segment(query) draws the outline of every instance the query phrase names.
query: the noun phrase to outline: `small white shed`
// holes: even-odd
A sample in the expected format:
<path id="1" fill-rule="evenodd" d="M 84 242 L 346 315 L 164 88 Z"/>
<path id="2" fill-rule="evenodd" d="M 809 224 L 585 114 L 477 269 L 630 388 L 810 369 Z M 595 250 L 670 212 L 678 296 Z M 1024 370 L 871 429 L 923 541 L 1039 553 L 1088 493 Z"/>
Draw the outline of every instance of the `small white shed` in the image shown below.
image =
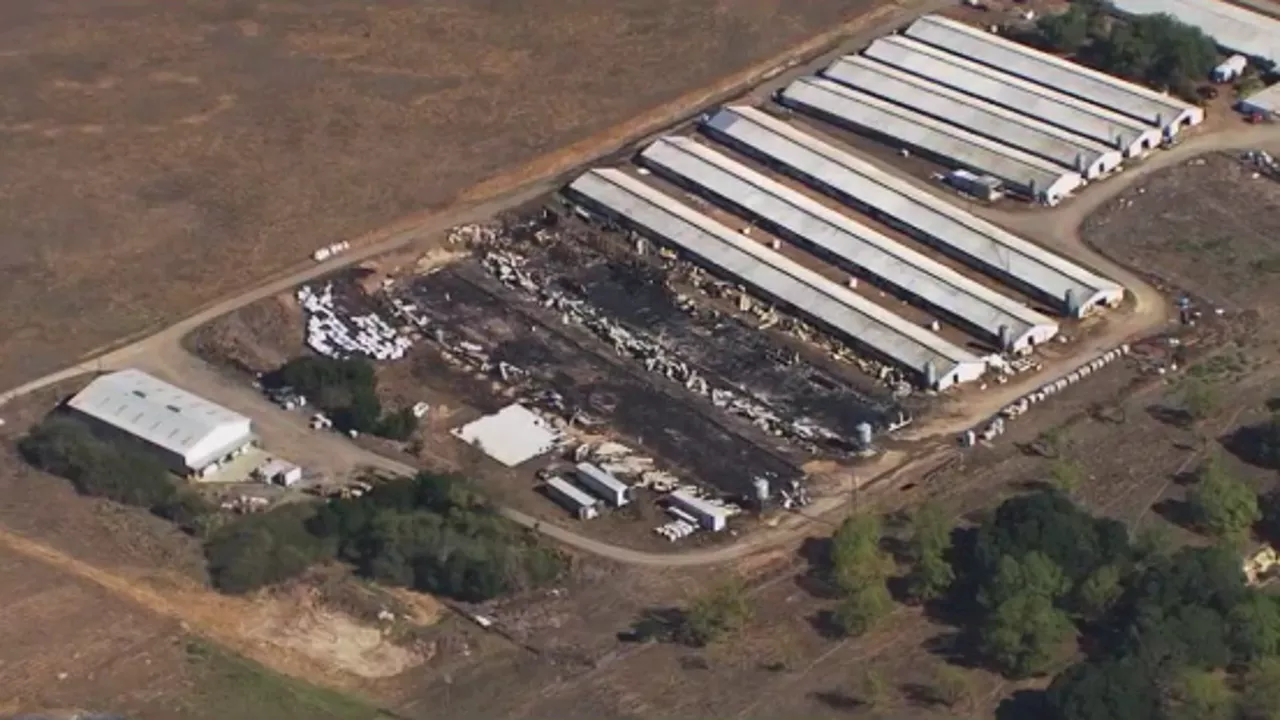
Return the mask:
<path id="1" fill-rule="evenodd" d="M 1236 54 L 1224 61 L 1213 69 L 1211 73 L 1211 78 L 1214 83 L 1226 83 L 1233 82 L 1243 74 L 1248 65 L 1248 61 L 1246 57 L 1242 55 Z"/>

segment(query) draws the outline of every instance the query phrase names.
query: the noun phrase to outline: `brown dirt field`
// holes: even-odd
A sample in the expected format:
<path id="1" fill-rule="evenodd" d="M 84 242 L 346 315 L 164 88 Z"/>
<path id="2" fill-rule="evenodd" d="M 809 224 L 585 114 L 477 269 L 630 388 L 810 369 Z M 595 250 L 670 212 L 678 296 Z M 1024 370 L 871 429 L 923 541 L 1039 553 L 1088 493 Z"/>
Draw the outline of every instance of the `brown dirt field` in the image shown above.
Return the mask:
<path id="1" fill-rule="evenodd" d="M 0 176 L 0 224 L 8 239 L 0 253 L 0 305 L 12 309 L 0 329 L 10 340 L 0 374 L 5 384 L 47 372 L 77 355 L 150 327 L 304 259 L 311 250 L 448 202 L 464 188 L 541 154 L 591 135 L 828 29 L 871 5 L 867 0 L 812 3 L 639 0 L 616 2 L 408 2 L 208 0 L 179 4 L 142 0 L 105 5 L 71 0 L 32 3 L 0 1 L 0 76 L 8 90 L 0 100 L 0 134 L 8 151 Z M 483 195 L 518 178 L 504 176 L 470 194 Z M 566 170 L 551 158 L 529 170 Z"/>

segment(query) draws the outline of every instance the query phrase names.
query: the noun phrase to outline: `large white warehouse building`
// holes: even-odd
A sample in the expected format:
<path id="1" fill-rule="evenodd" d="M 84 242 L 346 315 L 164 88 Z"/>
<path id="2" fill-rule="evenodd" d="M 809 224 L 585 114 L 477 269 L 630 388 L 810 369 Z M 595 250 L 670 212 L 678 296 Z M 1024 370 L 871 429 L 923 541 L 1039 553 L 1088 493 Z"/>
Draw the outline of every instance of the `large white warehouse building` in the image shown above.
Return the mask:
<path id="1" fill-rule="evenodd" d="M 907 28 L 904 34 L 916 40 L 1036 83 L 1145 122 L 1173 137 L 1181 129 L 1203 122 L 1203 109 L 1155 91 L 1085 67 L 962 23 L 931 14 L 919 19 Z"/>
<path id="2" fill-rule="evenodd" d="M 876 40 L 862 52 L 864 56 L 913 74 L 1014 112 L 1034 118 L 1118 149 L 1127 157 L 1136 157 L 1159 146 L 1163 137 L 1160 129 L 1138 120 L 966 59 L 901 35 L 890 35 Z M 824 74 L 841 82 L 843 59 L 835 62 Z"/>
<path id="3" fill-rule="evenodd" d="M 802 77 L 789 84 L 777 97 L 786 106 L 858 132 L 883 138 L 934 158 L 946 165 L 967 169 L 997 177 L 1012 191 L 1047 205 L 1055 205 L 1084 184 L 1082 174 L 1058 164 L 991 140 L 964 129 L 931 118 L 827 79 Z"/>
<path id="4" fill-rule="evenodd" d="M 702 122 L 703 133 L 851 206 L 880 219 L 990 275 L 1043 300 L 1068 316 L 1080 317 L 1123 301 L 1124 291 L 1120 285 L 973 215 L 964 209 L 839 148 L 753 107 L 725 107 Z"/>
<path id="5" fill-rule="evenodd" d="M 121 434 L 138 442 L 178 475 L 208 476 L 254 443 L 251 419 L 135 369 L 127 369 L 100 376 L 68 401 L 68 408 L 98 427 Z"/>
<path id="6" fill-rule="evenodd" d="M 936 119 L 962 128 L 993 141 L 1010 146 L 1078 172 L 1088 179 L 1094 179 L 1117 168 L 1124 158 L 1120 150 L 1004 108 L 986 102 L 866 57 L 850 56 L 837 62 L 822 74 L 842 84 Z"/>
<path id="7" fill-rule="evenodd" d="M 616 169 L 598 169 L 585 172 L 567 187 L 568 195 L 592 209 L 673 246 L 722 275 L 732 277 L 808 319 L 835 336 L 915 374 L 927 386 L 941 390 L 955 384 L 976 380 L 985 373 L 986 361 L 930 331 L 917 326 L 873 302 L 757 242 L 745 238 L 729 227 Z"/>

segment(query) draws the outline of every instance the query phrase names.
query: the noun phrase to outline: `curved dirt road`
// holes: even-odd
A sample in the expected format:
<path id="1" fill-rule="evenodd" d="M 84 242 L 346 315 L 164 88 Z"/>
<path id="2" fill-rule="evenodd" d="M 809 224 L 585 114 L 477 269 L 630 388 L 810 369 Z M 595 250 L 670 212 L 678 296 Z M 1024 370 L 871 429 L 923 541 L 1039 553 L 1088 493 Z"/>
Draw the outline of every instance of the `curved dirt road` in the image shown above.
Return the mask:
<path id="1" fill-rule="evenodd" d="M 246 388 L 235 390 L 216 371 L 181 347 L 182 337 L 215 318 L 335 270 L 397 248 L 458 223 L 488 217 L 504 205 L 543 193 L 545 185 L 535 185 L 502 200 L 482 203 L 447 213 L 340 258 L 310 267 L 221 302 L 144 339 L 14 388 L 0 395 L 0 403 L 87 372 L 124 367 L 133 364 L 153 367 L 186 381 L 198 392 L 210 389 L 220 402 L 227 393 L 241 393 L 237 403 L 243 406 L 251 394 L 262 407 L 255 414 L 282 432 L 303 433 L 318 451 L 326 455 L 340 455 L 357 464 L 410 475 L 418 470 L 412 466 L 362 449 L 334 435 L 311 433 L 304 425 L 293 430 L 280 425 L 282 412 Z M 1091 189 L 1062 207 L 1051 210 L 1017 213 L 982 211 L 992 219 L 1092 265 L 1133 290 L 1138 307 L 1095 344 L 1108 346 L 1151 330 L 1166 320 L 1164 299 L 1137 276 L 1087 248 L 1079 237 L 1079 226 L 1090 213 L 1149 174 L 1206 152 L 1250 147 L 1280 140 L 1280 127 L 1256 126 L 1242 130 L 1193 138 Z M 779 545 L 804 533 L 809 523 L 805 517 L 793 516 L 785 527 L 759 532 L 733 545 L 681 553 L 650 553 L 612 545 L 536 519 L 515 509 L 503 508 L 502 513 L 511 520 L 573 548 L 618 562 L 645 566 L 682 567 L 712 565 L 736 560 L 763 548 Z M 1007 388 L 1005 393 L 990 394 L 963 418 L 951 417 L 930 425 L 919 436 L 952 432 L 950 427 L 973 422 L 1008 402 L 1006 395 L 1020 390 Z M 843 494 L 822 498 L 811 507 L 807 517 L 819 517 L 844 505 L 848 499 Z M 918 459 L 886 470 L 903 472 L 928 460 Z M 288 421 L 301 425 L 297 415 Z"/>

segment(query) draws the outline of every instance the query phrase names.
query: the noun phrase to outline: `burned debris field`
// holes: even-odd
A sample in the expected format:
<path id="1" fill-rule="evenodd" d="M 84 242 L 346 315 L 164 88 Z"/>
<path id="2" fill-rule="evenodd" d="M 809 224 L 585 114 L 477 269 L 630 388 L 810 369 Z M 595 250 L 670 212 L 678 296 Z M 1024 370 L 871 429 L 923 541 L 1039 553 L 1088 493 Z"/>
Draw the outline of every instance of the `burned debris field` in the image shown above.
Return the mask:
<path id="1" fill-rule="evenodd" d="M 800 478 L 800 465 L 815 453 L 847 456 L 859 449 L 855 441 L 862 424 L 881 430 L 910 416 L 883 388 L 789 339 L 775 339 L 720 304 L 720 283 L 700 277 L 703 293 L 683 283 L 690 277 L 653 250 L 638 255 L 628 234 L 589 226 L 578 219 L 548 210 L 536 220 L 509 220 L 486 235 L 475 256 L 396 286 L 394 303 L 411 303 L 428 319 L 437 340 L 485 358 L 520 399 L 557 415 L 575 417 L 583 427 L 609 426 L 624 441 L 644 446 L 675 467 L 731 495 L 747 495 L 755 475 L 785 480 Z M 481 406 L 492 379 L 454 370 L 457 386 L 469 385 Z M 444 364 L 430 351 L 417 361 L 422 378 L 438 377 Z M 488 391 L 494 405 L 511 400 Z M 724 467 L 751 469 L 725 474 Z"/>

